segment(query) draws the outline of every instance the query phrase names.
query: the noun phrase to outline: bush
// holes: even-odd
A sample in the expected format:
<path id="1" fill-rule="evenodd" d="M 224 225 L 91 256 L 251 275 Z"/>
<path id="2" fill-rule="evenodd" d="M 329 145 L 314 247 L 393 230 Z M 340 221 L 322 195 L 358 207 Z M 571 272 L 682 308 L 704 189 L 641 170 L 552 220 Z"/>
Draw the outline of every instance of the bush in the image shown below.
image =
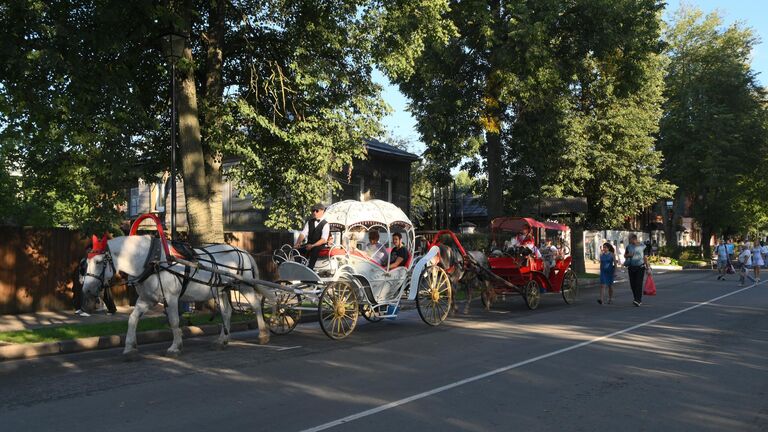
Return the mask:
<path id="1" fill-rule="evenodd" d="M 662 256 L 669 257 L 676 259 L 693 260 L 701 259 L 701 250 L 699 246 L 688 246 L 684 247 L 678 246 L 665 245 L 659 249 L 658 254 Z"/>
<path id="2" fill-rule="evenodd" d="M 669 265 L 679 265 L 678 261 L 677 259 L 665 256 L 655 255 L 657 256 L 650 256 L 649 255 L 648 260 L 650 264 Z"/>
<path id="3" fill-rule="evenodd" d="M 488 248 L 489 242 L 489 238 L 487 234 L 483 233 L 474 233 L 472 234 L 458 234 L 456 235 L 464 249 L 467 251 L 484 251 Z M 442 244 L 451 245 L 454 243 L 449 236 L 445 235 L 441 239 Z"/>

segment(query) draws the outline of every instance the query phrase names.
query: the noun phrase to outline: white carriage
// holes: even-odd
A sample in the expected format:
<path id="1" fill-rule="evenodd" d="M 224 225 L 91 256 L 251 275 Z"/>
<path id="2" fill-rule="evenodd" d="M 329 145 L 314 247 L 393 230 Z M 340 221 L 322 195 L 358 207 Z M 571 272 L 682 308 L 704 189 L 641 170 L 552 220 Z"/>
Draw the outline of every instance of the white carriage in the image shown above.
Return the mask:
<path id="1" fill-rule="evenodd" d="M 274 299 L 265 300 L 264 308 L 270 330 L 275 334 L 285 334 L 293 330 L 300 320 L 302 311 L 317 311 L 321 328 L 331 339 L 342 339 L 354 331 L 359 315 L 372 322 L 396 317 L 402 300 L 414 301 L 419 314 L 425 323 L 436 327 L 446 319 L 451 301 L 451 287 L 447 274 L 433 262 L 439 250 L 436 246 L 420 257 L 414 257 L 415 233 L 411 222 L 401 209 L 388 202 L 377 200 L 363 201 L 348 200 L 333 204 L 326 209 L 325 217 L 334 240 L 333 245 L 323 250 L 313 270 L 306 266 L 307 260 L 288 244 L 274 253 L 281 284 L 294 289 L 290 291 L 278 290 Z M 363 247 L 372 229 L 378 231 L 387 254 L 391 252 L 392 234 L 399 233 L 408 252 L 408 258 L 401 267 L 391 268 L 389 259 L 377 261 L 374 254 L 367 253 Z"/>

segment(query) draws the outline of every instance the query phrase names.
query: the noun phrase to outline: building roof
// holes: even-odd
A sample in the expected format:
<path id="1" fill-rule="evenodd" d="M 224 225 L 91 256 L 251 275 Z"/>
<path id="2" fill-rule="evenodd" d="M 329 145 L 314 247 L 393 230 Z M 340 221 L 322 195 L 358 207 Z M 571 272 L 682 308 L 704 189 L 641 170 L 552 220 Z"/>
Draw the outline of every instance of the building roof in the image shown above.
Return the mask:
<path id="1" fill-rule="evenodd" d="M 416 161 L 420 159 L 419 156 L 389 144 L 371 138 L 365 140 L 366 147 L 369 151 L 410 161 Z"/>
<path id="2" fill-rule="evenodd" d="M 483 218 L 488 216 L 487 209 L 482 203 L 479 196 L 469 195 L 463 195 L 460 199 L 460 207 L 456 213 L 456 217 L 461 218 L 463 210 L 463 217 L 468 218 Z"/>
<path id="3" fill-rule="evenodd" d="M 535 215 L 535 214 L 548 215 L 573 214 L 585 214 L 588 210 L 587 198 L 581 197 L 554 198 L 548 197 L 542 197 L 540 200 L 532 199 L 523 204 L 520 213 Z"/>

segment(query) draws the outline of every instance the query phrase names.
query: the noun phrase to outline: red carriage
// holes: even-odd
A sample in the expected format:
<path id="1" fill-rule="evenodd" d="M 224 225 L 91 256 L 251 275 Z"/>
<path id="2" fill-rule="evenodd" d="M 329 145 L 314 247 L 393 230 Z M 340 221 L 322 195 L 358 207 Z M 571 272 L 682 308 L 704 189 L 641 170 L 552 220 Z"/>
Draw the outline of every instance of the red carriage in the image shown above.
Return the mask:
<path id="1" fill-rule="evenodd" d="M 537 247 L 545 236 L 552 239 L 552 233 L 563 233 L 570 229 L 565 225 L 549 222 L 541 222 L 531 218 L 509 217 L 495 218 L 491 223 L 491 237 L 494 244 L 505 244 L 503 237 L 509 234 L 520 239 L 523 231 L 528 228 L 529 233 L 523 236 L 522 241 L 514 242 L 507 247 L 490 251 L 487 267 L 481 265 L 464 249 L 459 240 L 452 231 L 444 230 L 437 233 L 430 247 L 441 243 L 444 236 L 449 236 L 464 261 L 464 266 L 470 266 L 490 283 L 491 295 L 485 295 L 481 297 L 486 306 L 496 298 L 511 295 L 522 295 L 529 309 L 537 309 L 543 293 L 560 293 L 566 303 L 571 304 L 576 300 L 578 293 L 578 282 L 575 274 L 571 268 L 572 257 L 562 253 L 560 249 L 547 250 L 543 255 Z"/>

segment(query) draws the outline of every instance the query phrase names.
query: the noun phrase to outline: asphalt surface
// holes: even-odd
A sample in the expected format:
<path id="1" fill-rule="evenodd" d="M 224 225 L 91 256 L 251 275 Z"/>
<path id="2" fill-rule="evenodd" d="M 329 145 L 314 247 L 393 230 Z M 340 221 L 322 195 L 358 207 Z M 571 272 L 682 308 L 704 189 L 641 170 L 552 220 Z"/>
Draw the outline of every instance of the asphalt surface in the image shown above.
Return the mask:
<path id="1" fill-rule="evenodd" d="M 566 306 L 560 296 L 545 296 L 537 311 L 527 311 L 521 298 L 514 298 L 486 313 L 476 306 L 469 315 L 458 315 L 439 327 L 428 327 L 410 310 L 394 321 L 369 324 L 361 320 L 355 333 L 343 341 L 329 341 L 316 325 L 304 324 L 290 335 L 273 338 L 269 346 L 257 346 L 257 332 L 238 333 L 230 347 L 220 352 L 212 349 L 214 338 L 187 340 L 181 358 L 165 358 L 166 343 L 141 346 L 142 358 L 137 362 L 124 362 L 118 349 L 0 363 L 0 431 L 137 430 L 190 431 L 250 430 L 301 431 L 311 430 L 358 431 L 484 431 L 509 430 L 595 431 L 600 430 L 645 431 L 768 430 L 768 281 L 741 289 L 735 280 L 717 281 L 710 272 L 688 271 L 656 275 L 658 296 L 646 298 L 642 307 L 633 307 L 627 283 L 617 285 L 618 296 L 614 305 L 597 305 L 595 289 L 583 292 L 579 303 Z"/>

